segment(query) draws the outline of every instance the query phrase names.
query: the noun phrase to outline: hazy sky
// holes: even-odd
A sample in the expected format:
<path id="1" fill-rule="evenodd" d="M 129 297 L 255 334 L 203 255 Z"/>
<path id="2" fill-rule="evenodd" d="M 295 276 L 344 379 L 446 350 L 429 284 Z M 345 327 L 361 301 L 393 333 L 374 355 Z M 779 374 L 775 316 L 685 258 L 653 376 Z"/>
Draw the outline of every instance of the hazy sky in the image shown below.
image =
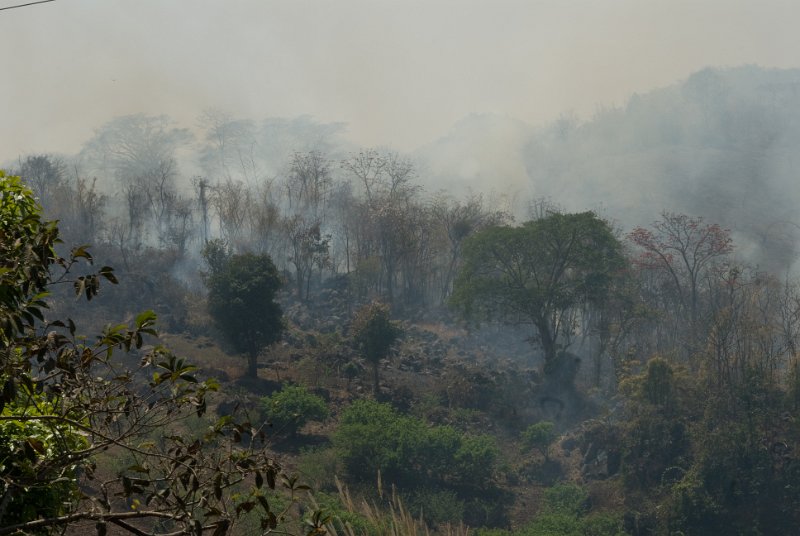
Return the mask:
<path id="1" fill-rule="evenodd" d="M 753 63 L 768 67 L 800 67 L 800 3 L 796 0 L 523 0 L 408 0 L 58 0 L 51 3 L 0 12 L 0 97 L 3 107 L 0 135 L 0 162 L 28 152 L 75 152 L 96 128 L 114 116 L 133 113 L 167 114 L 191 128 L 202 110 L 215 107 L 245 117 L 313 115 L 317 120 L 347 122 L 349 139 L 360 145 L 388 145 L 406 151 L 441 136 L 456 121 L 472 112 L 494 112 L 539 124 L 570 110 L 588 118 L 597 107 L 623 104 L 630 94 L 670 84 L 705 66 L 734 66 Z M 24 1 L 0 0 L 0 8 Z"/>

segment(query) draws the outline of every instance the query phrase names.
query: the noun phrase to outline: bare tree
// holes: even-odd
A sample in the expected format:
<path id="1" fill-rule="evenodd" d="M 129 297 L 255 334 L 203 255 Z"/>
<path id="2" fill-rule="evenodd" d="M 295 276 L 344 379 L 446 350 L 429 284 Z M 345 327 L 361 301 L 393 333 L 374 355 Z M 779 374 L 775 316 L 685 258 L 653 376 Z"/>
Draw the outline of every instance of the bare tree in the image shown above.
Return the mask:
<path id="1" fill-rule="evenodd" d="M 446 265 L 442 272 L 440 300 L 443 304 L 452 290 L 452 283 L 458 268 L 462 253 L 462 246 L 465 239 L 472 234 L 489 226 L 509 223 L 511 219 L 510 215 L 502 211 L 487 209 L 481 195 L 473 195 L 462 202 L 446 197 L 440 197 L 432 202 L 432 214 L 446 238 Z"/>
<path id="2" fill-rule="evenodd" d="M 663 212 L 661 220 L 654 222 L 650 229 L 638 227 L 629 234 L 629 240 L 641 250 L 636 262 L 643 268 L 662 273 L 669 281 L 682 308 L 689 311 L 693 323 L 698 319 L 700 284 L 717 259 L 732 253 L 733 247 L 730 231 L 715 224 L 704 224 L 702 218 L 692 218 L 686 215 Z"/>
<path id="3" fill-rule="evenodd" d="M 228 180 L 214 186 L 210 200 L 217 216 L 221 237 L 234 248 L 241 246 L 241 241 L 243 233 L 243 226 L 247 213 L 248 199 L 250 192 L 243 182 Z"/>
<path id="4" fill-rule="evenodd" d="M 294 153 L 290 167 L 289 175 L 286 182 L 287 196 L 290 209 L 307 215 L 311 218 L 318 220 L 323 219 L 326 206 L 332 186 L 332 173 L 330 161 L 322 154 L 316 151 L 305 153 Z"/>
<path id="5" fill-rule="evenodd" d="M 61 158 L 43 154 L 41 155 L 30 155 L 20 160 L 18 170 L 14 173 L 21 177 L 30 186 L 40 203 L 46 207 L 53 207 L 53 197 L 63 186 L 66 180 L 67 170 L 66 165 Z"/>
<path id="6" fill-rule="evenodd" d="M 320 273 L 330 266 L 330 255 L 329 250 L 331 237 L 322 233 L 319 221 L 310 222 L 298 215 L 294 215 L 284 221 L 285 230 L 291 246 L 291 254 L 288 259 L 295 269 L 295 284 L 298 298 L 308 300 L 313 272 L 316 268 Z"/>

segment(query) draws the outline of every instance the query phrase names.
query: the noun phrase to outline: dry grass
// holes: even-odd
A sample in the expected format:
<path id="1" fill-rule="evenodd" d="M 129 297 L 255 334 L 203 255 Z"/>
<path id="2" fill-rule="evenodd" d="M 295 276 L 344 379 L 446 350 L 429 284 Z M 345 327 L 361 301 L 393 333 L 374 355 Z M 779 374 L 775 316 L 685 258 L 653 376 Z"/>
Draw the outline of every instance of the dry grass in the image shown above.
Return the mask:
<path id="1" fill-rule="evenodd" d="M 358 500 L 354 499 L 347 488 L 337 478 L 336 483 L 340 501 L 347 511 L 364 517 L 375 529 L 376 536 L 432 536 L 431 530 L 422 517 L 415 518 L 406 508 L 393 485 L 388 498 L 388 506 L 382 509 L 374 503 L 370 503 L 366 499 Z M 444 524 L 436 529 L 432 534 L 446 536 L 469 536 L 469 528 L 461 524 L 456 525 Z M 365 534 L 356 531 L 348 521 L 340 525 L 341 535 L 332 522 L 324 526 L 331 536 L 365 536 Z M 384 498 L 384 491 L 380 475 L 378 475 L 377 489 L 379 498 Z"/>
<path id="2" fill-rule="evenodd" d="M 246 370 L 246 361 L 244 357 L 236 355 L 231 355 L 222 350 L 211 338 L 204 336 L 193 338 L 185 335 L 162 333 L 160 339 L 167 346 L 177 355 L 184 357 L 213 377 L 218 376 L 217 370 L 225 374 L 226 379 L 232 381 L 241 378 Z"/>

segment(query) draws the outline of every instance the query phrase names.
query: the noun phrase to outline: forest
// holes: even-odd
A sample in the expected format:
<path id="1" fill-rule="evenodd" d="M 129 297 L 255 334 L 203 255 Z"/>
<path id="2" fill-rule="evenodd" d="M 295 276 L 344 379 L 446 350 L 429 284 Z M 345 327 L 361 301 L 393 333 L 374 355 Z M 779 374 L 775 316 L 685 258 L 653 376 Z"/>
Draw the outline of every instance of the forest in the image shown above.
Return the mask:
<path id="1" fill-rule="evenodd" d="M 179 127 L 166 116 L 123 115 L 99 127 L 77 155 L 21 155 L 0 177 L 0 534 L 240 535 L 274 533 L 353 536 L 475 534 L 479 536 L 790 534 L 800 525 L 800 281 L 796 276 L 795 192 L 781 189 L 793 175 L 791 152 L 800 122 L 800 95 L 790 73 L 742 69 L 701 71 L 678 85 L 646 94 L 584 122 L 568 117 L 522 137 L 523 166 L 530 180 L 552 177 L 538 192 L 436 191 L 436 146 L 416 155 L 348 146 L 339 139 L 339 126 L 306 119 L 254 121 L 207 111 L 200 134 Z M 625 178 L 644 171 L 651 175 L 636 187 Z M 740 209 L 726 201 L 750 196 Z"/>

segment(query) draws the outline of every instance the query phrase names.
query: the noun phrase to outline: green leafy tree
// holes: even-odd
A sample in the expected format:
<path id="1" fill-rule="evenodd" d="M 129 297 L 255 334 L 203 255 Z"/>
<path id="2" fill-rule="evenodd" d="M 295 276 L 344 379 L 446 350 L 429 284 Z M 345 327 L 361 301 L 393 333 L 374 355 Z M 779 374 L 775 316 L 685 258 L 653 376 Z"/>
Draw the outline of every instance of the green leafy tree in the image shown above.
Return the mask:
<path id="1" fill-rule="evenodd" d="M 108 325 L 97 338 L 79 336 L 74 320 L 48 320 L 48 292 L 55 283 L 72 283 L 77 294 L 92 298 L 100 291 L 100 280 L 117 281 L 110 267 L 78 275 L 92 259 L 85 247 L 77 247 L 64 259 L 54 251 L 60 235 L 55 223 L 42 221 L 41 212 L 31 193 L 16 177 L 0 176 L 0 415 L 0 535 L 64 533 L 71 525 L 94 523 L 98 535 L 107 534 L 109 524 L 119 533 L 139 535 L 194 534 L 212 533 L 217 536 L 236 533 L 237 522 L 250 511 L 264 530 L 275 528 L 285 511 L 275 511 L 265 499 L 284 474 L 266 452 L 241 439 L 257 432 L 228 416 L 211 423 L 201 434 L 192 434 L 186 422 L 206 414 L 206 395 L 217 388 L 216 382 L 196 379 L 196 368 L 159 345 L 146 352 L 143 344 L 156 335 L 153 312 L 139 314 L 132 325 Z M 292 496 L 302 487 L 288 477 L 284 481 Z M 133 361 L 125 355 L 131 351 L 137 354 Z M 117 470 L 110 465 L 125 460 Z"/>
<path id="2" fill-rule="evenodd" d="M 463 264 L 455 282 L 451 304 L 467 318 L 482 319 L 501 319 L 509 323 L 525 323 L 533 326 L 544 355 L 544 373 L 562 384 L 571 384 L 574 374 L 565 373 L 569 355 L 564 351 L 574 328 L 574 313 L 583 306 L 602 306 L 606 301 L 614 274 L 625 265 L 621 247 L 608 224 L 591 212 L 574 214 L 552 213 L 517 227 L 499 226 L 484 229 L 467 238 L 464 245 Z"/>
<path id="3" fill-rule="evenodd" d="M 379 397 L 379 369 L 380 361 L 388 356 L 389 351 L 401 333 L 399 325 L 390 319 L 390 313 L 388 305 L 378 302 L 373 302 L 366 305 L 356 312 L 352 324 L 352 333 L 354 341 L 372 367 L 373 377 L 373 392 L 375 397 Z"/>
<path id="4" fill-rule="evenodd" d="M 539 451 L 546 460 L 549 460 L 549 447 L 556 438 L 555 428 L 553 423 L 548 421 L 542 421 L 531 425 L 523 432 L 522 436 L 523 444 L 526 449 L 535 449 Z"/>
<path id="5" fill-rule="evenodd" d="M 208 300 L 208 310 L 216 326 L 235 350 L 246 355 L 248 362 L 247 374 L 253 378 L 257 378 L 257 358 L 263 348 L 279 341 L 285 328 L 280 305 L 275 300 L 277 292 L 282 285 L 282 281 L 277 269 L 269 256 L 251 254 L 233 255 L 221 262 L 218 256 L 218 250 L 214 249 L 215 256 L 206 282 L 209 291 Z"/>
<path id="6" fill-rule="evenodd" d="M 305 387 L 299 386 L 284 385 L 280 391 L 262 399 L 261 404 L 266 418 L 275 428 L 278 433 L 288 433 L 293 435 L 309 421 L 323 421 L 330 415 L 325 401 L 320 397 L 309 392 Z"/>

